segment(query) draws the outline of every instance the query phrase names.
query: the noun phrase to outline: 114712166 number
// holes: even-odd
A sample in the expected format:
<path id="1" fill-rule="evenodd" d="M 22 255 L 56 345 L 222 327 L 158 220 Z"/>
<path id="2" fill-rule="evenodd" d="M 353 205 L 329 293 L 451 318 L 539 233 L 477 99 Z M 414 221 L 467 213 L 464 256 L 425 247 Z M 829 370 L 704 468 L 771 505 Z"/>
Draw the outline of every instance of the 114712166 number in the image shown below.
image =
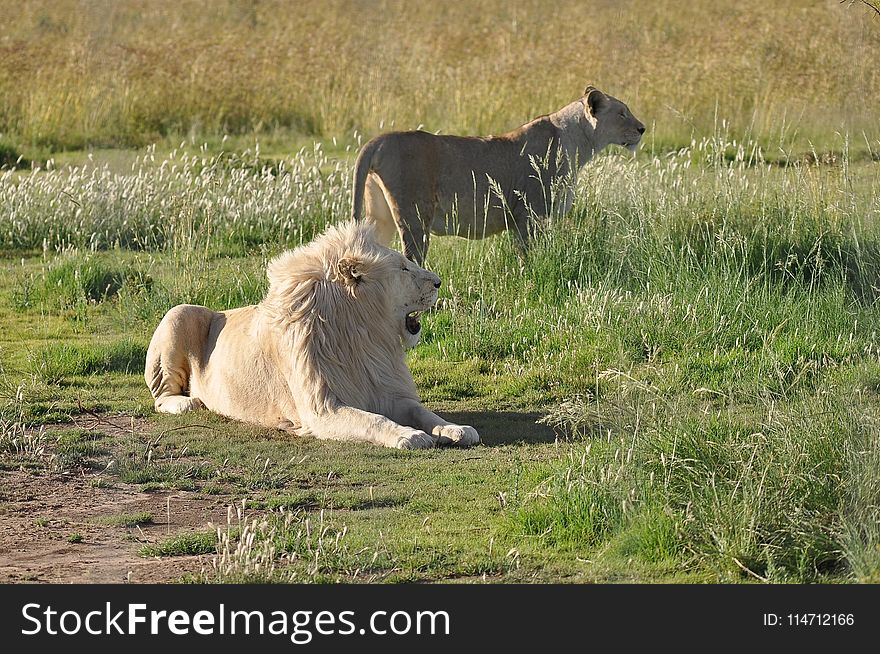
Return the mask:
<path id="1" fill-rule="evenodd" d="M 791 627 L 814 626 L 851 626 L 855 624 L 854 614 L 850 613 L 790 613 L 782 615 L 773 613 L 765 613 L 763 616 L 763 624 L 766 626 L 787 626 Z"/>

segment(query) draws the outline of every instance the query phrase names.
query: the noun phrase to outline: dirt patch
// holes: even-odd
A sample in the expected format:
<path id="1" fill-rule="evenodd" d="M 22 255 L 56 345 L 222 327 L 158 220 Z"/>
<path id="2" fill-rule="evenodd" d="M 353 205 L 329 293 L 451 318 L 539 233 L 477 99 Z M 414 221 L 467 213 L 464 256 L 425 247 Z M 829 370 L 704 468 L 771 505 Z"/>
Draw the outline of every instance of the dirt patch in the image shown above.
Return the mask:
<path id="1" fill-rule="evenodd" d="M 163 541 L 176 534 L 210 529 L 212 524 L 225 524 L 229 499 L 223 496 L 208 497 L 185 491 L 145 493 L 132 486 L 117 483 L 110 487 L 96 487 L 81 473 L 66 475 L 37 474 L 25 471 L 0 471 L 0 582 L 112 583 L 116 582 L 157 583 L 176 581 L 184 574 L 200 572 L 202 565 L 210 566 L 210 556 L 165 557 L 161 559 L 142 558 L 137 552 L 143 545 Z M 153 523 L 134 527 L 108 525 L 100 522 L 100 518 L 150 512 Z"/>
<path id="2" fill-rule="evenodd" d="M 71 422 L 61 422 L 48 426 L 49 432 L 73 428 L 98 431 L 110 437 L 115 437 L 127 435 L 141 435 L 151 433 L 152 428 L 148 420 L 140 417 L 126 416 L 107 417 L 91 411 L 73 416 Z"/>

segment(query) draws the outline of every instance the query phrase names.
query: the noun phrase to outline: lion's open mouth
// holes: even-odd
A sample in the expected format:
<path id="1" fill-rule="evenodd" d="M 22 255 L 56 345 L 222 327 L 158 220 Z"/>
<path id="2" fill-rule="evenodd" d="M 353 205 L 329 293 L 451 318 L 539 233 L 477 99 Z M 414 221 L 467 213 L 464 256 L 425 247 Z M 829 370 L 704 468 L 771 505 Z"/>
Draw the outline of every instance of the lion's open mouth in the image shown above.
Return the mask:
<path id="1" fill-rule="evenodd" d="M 413 335 L 416 335 L 420 332 L 421 328 L 420 318 L 421 312 L 414 311 L 406 315 L 405 321 L 405 325 L 408 332 Z"/>

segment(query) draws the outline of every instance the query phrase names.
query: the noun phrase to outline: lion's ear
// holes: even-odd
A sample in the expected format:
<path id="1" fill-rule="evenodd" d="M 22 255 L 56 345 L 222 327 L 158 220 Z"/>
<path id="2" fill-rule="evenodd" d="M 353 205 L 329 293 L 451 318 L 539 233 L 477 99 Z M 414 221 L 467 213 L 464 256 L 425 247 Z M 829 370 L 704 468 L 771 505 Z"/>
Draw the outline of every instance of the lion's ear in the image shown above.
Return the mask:
<path id="1" fill-rule="evenodd" d="M 592 85 L 590 84 L 586 86 L 582 96 L 587 96 L 593 91 L 597 89 Z"/>
<path id="2" fill-rule="evenodd" d="M 363 271 L 360 262 L 354 259 L 348 258 L 343 258 L 338 261 L 337 266 L 337 272 L 339 277 L 342 282 L 348 285 L 354 285 L 360 282 L 363 275 Z"/>
<path id="3" fill-rule="evenodd" d="M 585 90 L 586 106 L 589 110 L 591 115 L 594 117 L 599 113 L 608 101 L 608 97 L 601 91 L 589 85 Z"/>

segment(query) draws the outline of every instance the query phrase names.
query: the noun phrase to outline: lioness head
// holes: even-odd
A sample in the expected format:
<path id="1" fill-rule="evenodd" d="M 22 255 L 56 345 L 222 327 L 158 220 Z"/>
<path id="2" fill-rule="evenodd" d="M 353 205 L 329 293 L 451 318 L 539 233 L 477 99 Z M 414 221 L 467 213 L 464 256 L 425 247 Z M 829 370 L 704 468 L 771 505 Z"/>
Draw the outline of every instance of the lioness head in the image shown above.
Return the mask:
<path id="1" fill-rule="evenodd" d="M 587 86 L 582 99 L 586 118 L 594 128 L 594 139 L 599 149 L 609 144 L 622 145 L 634 153 L 645 131 L 645 125 L 635 117 L 625 103 L 591 86 Z"/>

